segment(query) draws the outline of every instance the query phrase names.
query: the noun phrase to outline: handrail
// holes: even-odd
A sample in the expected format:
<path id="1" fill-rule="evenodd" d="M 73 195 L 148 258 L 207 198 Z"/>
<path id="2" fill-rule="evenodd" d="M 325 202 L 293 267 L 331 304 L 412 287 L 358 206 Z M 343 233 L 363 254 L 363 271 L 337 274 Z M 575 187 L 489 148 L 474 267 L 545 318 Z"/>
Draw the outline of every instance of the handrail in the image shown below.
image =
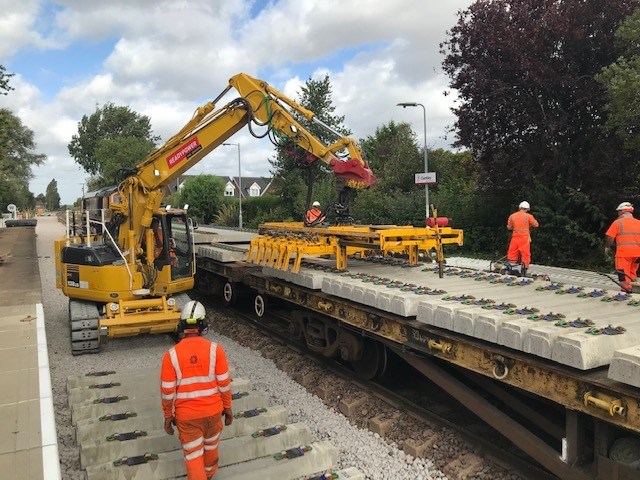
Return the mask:
<path id="1" fill-rule="evenodd" d="M 133 281 L 132 274 L 127 261 L 124 255 L 119 246 L 115 241 L 110 232 L 106 227 L 106 225 L 102 222 L 97 221 L 93 220 L 88 220 L 92 223 L 100 225 L 102 227 L 103 235 L 106 232 L 117 251 L 124 262 L 125 267 L 126 266 L 129 278 L 130 284 L 130 290 L 134 289 L 133 288 Z"/>

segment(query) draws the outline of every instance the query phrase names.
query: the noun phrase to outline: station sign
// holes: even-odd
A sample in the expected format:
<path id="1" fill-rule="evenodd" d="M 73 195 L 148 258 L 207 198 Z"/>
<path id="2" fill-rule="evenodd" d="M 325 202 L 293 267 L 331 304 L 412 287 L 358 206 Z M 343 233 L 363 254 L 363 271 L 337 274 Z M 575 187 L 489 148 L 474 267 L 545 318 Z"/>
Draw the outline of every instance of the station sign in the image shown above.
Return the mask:
<path id="1" fill-rule="evenodd" d="M 424 173 L 416 173 L 415 176 L 415 184 L 420 185 L 432 185 L 437 183 L 436 180 L 436 173 L 434 172 L 428 172 Z"/>

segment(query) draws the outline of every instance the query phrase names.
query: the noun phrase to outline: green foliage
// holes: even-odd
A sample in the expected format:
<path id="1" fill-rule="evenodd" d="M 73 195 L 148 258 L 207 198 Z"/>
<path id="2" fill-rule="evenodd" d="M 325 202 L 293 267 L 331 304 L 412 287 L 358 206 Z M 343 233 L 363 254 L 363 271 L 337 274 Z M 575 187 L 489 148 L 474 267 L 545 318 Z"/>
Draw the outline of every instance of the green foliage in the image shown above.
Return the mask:
<path id="1" fill-rule="evenodd" d="M 570 267 L 590 268 L 605 266 L 607 261 L 603 254 L 604 240 L 601 232 L 606 228 L 607 219 L 589 197 L 582 192 L 566 187 L 564 180 L 560 176 L 554 184 L 536 184 L 531 193 L 530 199 L 536 217 L 540 223 L 540 227 L 532 237 L 532 255 L 541 263 Z"/>
<path id="2" fill-rule="evenodd" d="M 237 203 L 225 202 L 220 207 L 217 214 L 214 217 L 214 224 L 216 225 L 232 227 L 237 227 L 239 223 L 239 212 Z"/>
<path id="3" fill-rule="evenodd" d="M 6 68 L 2 65 L 0 65 L 0 95 L 7 95 L 9 91 L 14 90 L 9 84 L 10 78 L 15 74 L 10 74 L 6 73 Z"/>
<path id="4" fill-rule="evenodd" d="M 378 179 L 379 186 L 385 191 L 399 190 L 404 191 L 412 191 L 415 187 L 413 173 L 424 172 L 424 157 L 418 146 L 415 134 L 408 123 L 397 124 L 392 121 L 377 128 L 375 134 L 367 137 L 359 142 L 374 174 Z"/>
<path id="5" fill-rule="evenodd" d="M 242 201 L 243 215 L 243 223 L 246 228 L 257 228 L 259 224 L 267 222 L 276 222 L 300 220 L 300 217 L 293 218 L 290 214 L 288 206 L 282 198 L 275 195 L 268 194 L 260 197 L 250 197 Z"/>
<path id="6" fill-rule="evenodd" d="M 176 206 L 189 205 L 189 214 L 205 224 L 211 223 L 223 203 L 225 183 L 222 179 L 213 175 L 200 175 L 195 177 L 189 178 L 184 182 L 179 193 L 173 195 L 173 200 Z"/>
<path id="7" fill-rule="evenodd" d="M 424 193 L 415 189 L 410 192 L 394 191 L 388 192 L 381 188 L 375 186 L 370 189 L 358 192 L 352 203 L 351 214 L 357 223 L 368 224 L 386 224 L 405 225 L 424 226 L 425 220 Z"/>
<path id="8" fill-rule="evenodd" d="M 104 164 L 103 166 L 104 157 L 99 157 L 98 153 L 102 145 L 101 141 L 106 139 L 127 138 L 134 138 L 140 140 L 141 144 L 154 145 L 159 138 L 152 135 L 149 117 L 137 113 L 126 106 L 116 106 L 112 103 L 107 103 L 101 108 L 97 107 L 95 112 L 88 116 L 84 115 L 78 125 L 78 133 L 73 135 L 68 147 L 69 153 L 89 174 L 103 176 Z"/>
<path id="9" fill-rule="evenodd" d="M 32 167 L 42 164 L 47 157 L 42 154 L 36 154 L 32 152 L 35 148 L 34 135 L 30 129 L 22 124 L 21 120 L 8 109 L 0 109 L 0 176 L 7 178 L 15 178 L 22 181 L 28 181 L 32 176 Z"/>
<path id="10" fill-rule="evenodd" d="M 50 211 L 60 209 L 60 197 L 57 186 L 57 181 L 53 178 L 46 188 L 45 201 L 46 208 Z"/>
<path id="11" fill-rule="evenodd" d="M 35 197 L 35 200 L 36 202 L 44 205 L 45 203 L 45 195 L 41 193 Z"/>
<path id="12" fill-rule="evenodd" d="M 474 2 L 466 9 L 458 12 L 458 22 L 450 30 L 441 47 L 444 55 L 443 69 L 451 78 L 450 87 L 457 91 L 455 132 L 458 138 L 455 146 L 469 148 L 480 165 L 481 188 L 517 196 L 529 190 L 535 182 L 554 183 L 558 175 L 562 175 L 566 185 L 587 194 L 602 208 L 620 202 L 621 190 L 634 190 L 640 164 L 629 152 L 622 151 L 620 139 L 601 129 L 607 117 L 605 106 L 607 100 L 602 86 L 594 77 L 619 57 L 621 51 L 616 45 L 614 33 L 623 20 L 640 5 L 639 0 L 572 0 L 552 1 L 530 0 L 487 0 Z"/>
<path id="13" fill-rule="evenodd" d="M 120 174 L 121 170 L 133 168 L 140 163 L 154 150 L 155 146 L 150 140 L 133 137 L 117 137 L 113 138 L 104 138 L 98 141 L 95 151 L 95 157 L 101 168 L 100 173 L 91 177 L 88 183 L 89 190 L 95 190 L 104 187 L 118 184 L 123 179 Z"/>
<path id="14" fill-rule="evenodd" d="M 636 153 L 640 152 L 640 99 L 638 95 L 640 88 L 640 54 L 638 54 L 638 47 L 640 43 L 640 8 L 622 22 L 616 33 L 616 40 L 624 53 L 612 64 L 604 68 L 596 78 L 606 91 L 607 101 L 605 109 L 608 115 L 604 126 L 606 130 L 615 134 L 622 140 L 625 148 Z"/>
<path id="15" fill-rule="evenodd" d="M 33 132 L 22 124 L 21 120 L 8 109 L 0 109 L 0 210 L 5 211 L 7 204 L 14 203 L 20 210 L 32 209 L 35 204 L 35 196 L 29 191 L 28 183 L 32 176 L 32 168 L 43 163 L 47 159 L 45 155 L 34 153 L 35 145 Z"/>
<path id="16" fill-rule="evenodd" d="M 276 157 L 270 161 L 273 168 L 272 172 L 274 176 L 272 188 L 283 200 L 283 215 L 300 220 L 314 199 L 314 190 L 317 184 L 327 181 L 325 177 L 330 176 L 330 170 L 322 161 L 317 161 L 310 165 L 306 165 L 306 153 L 298 148 L 294 148 L 285 141 L 285 145 L 279 146 Z M 333 104 L 330 78 L 326 76 L 317 80 L 309 78 L 301 88 L 298 101 L 300 105 L 314 112 L 315 117 L 344 135 L 349 135 L 350 131 L 343 126 L 344 116 L 334 115 L 335 108 Z M 333 143 L 336 139 L 334 135 L 325 129 L 294 112 L 294 117 L 316 138 L 327 145 Z M 337 200 L 334 194 L 330 204 Z"/>

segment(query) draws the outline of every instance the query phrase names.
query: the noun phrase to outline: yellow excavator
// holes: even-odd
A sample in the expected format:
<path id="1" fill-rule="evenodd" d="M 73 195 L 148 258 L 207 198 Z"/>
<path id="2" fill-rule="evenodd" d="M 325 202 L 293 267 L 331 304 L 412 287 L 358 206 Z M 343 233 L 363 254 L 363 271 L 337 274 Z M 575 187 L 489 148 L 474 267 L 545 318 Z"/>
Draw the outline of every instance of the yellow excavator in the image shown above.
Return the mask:
<path id="1" fill-rule="evenodd" d="M 69 318 L 71 333 L 71 348 L 74 355 L 98 352 L 107 339 L 149 333 L 175 333 L 181 308 L 190 298 L 184 293 L 194 286 L 195 258 L 191 239 L 192 225 L 186 210 L 161 206 L 167 187 L 177 181 L 180 176 L 246 125 L 255 138 L 268 137 L 276 144 L 301 154 L 301 161 L 308 164 L 320 160 L 329 166 L 335 174 L 340 194 L 339 205 L 346 205 L 345 196 L 350 189 L 366 188 L 375 182 L 374 176 L 356 143 L 320 121 L 314 114 L 263 81 L 241 73 L 231 78 L 227 87 L 212 101 L 198 108 L 189 122 L 174 136 L 136 167 L 126 172 L 109 206 L 109 221 L 96 219 L 87 214 L 85 233 L 70 229 L 68 220 L 66 237 L 55 240 L 56 284 L 69 299 Z M 331 131 L 338 138 L 333 144 L 325 145 L 297 121 L 290 110 Z M 233 88 L 240 96 L 216 109 L 216 104 Z M 187 242 L 176 243 L 172 237 L 175 231 L 186 231 Z"/>

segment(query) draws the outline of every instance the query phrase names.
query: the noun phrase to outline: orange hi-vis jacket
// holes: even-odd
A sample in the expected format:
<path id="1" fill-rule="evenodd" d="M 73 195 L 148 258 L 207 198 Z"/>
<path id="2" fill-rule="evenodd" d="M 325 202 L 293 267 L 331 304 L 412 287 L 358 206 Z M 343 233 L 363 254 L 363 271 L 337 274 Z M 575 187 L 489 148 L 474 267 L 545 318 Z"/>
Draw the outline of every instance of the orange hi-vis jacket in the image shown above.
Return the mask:
<path id="1" fill-rule="evenodd" d="M 231 408 L 231 380 L 226 356 L 222 347 L 204 338 L 198 336 L 184 338 L 176 345 L 166 352 L 162 360 L 161 375 L 161 392 L 162 404 L 165 418 L 174 417 L 179 420 L 189 420 L 213 416 L 219 413 L 225 408 Z"/>
<path id="2" fill-rule="evenodd" d="M 634 218 L 631 213 L 625 213 L 612 223 L 605 235 L 616 240 L 616 257 L 640 257 L 640 220 Z"/>
<path id="3" fill-rule="evenodd" d="M 306 212 L 306 221 L 309 225 L 310 224 L 320 219 L 324 221 L 324 217 L 322 217 L 322 211 L 319 209 L 314 207 Z"/>
<path id="4" fill-rule="evenodd" d="M 530 234 L 530 227 L 538 227 L 539 225 L 536 219 L 530 214 L 523 210 L 519 210 L 508 217 L 507 228 L 513 232 L 511 236 L 523 236 L 528 237 Z"/>

